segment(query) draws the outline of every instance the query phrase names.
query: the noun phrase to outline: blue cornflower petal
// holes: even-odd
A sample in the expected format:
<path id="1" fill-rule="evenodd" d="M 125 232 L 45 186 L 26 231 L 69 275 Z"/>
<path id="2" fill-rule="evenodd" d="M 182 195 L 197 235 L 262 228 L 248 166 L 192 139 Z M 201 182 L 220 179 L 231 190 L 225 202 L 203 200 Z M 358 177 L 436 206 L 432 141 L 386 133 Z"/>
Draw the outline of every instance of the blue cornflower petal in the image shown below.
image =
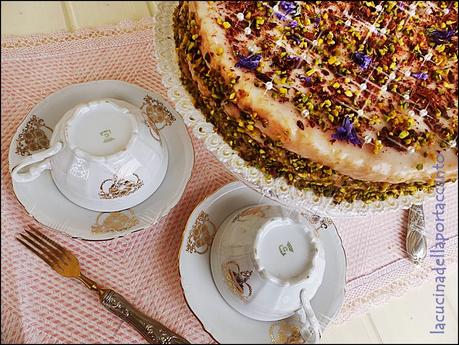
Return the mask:
<path id="1" fill-rule="evenodd" d="M 369 67 L 372 61 L 372 59 L 368 56 L 364 54 L 359 52 L 355 52 L 352 56 L 353 59 L 355 63 L 357 63 L 361 68 L 366 69 Z"/>
<path id="2" fill-rule="evenodd" d="M 320 16 L 316 16 L 318 17 L 315 17 L 313 21 L 314 23 L 314 27 L 318 27 L 320 23 L 321 19 Z"/>
<path id="3" fill-rule="evenodd" d="M 297 76 L 301 82 L 305 83 L 307 85 L 311 83 L 312 82 L 312 78 L 307 76 L 297 75 Z"/>
<path id="4" fill-rule="evenodd" d="M 352 123 L 348 116 L 346 116 L 341 127 L 340 125 L 336 130 L 336 131 L 332 136 L 333 139 L 341 141 L 346 141 L 351 143 L 354 145 L 361 146 L 362 142 L 358 136 L 354 128 L 353 127 Z"/>
<path id="5" fill-rule="evenodd" d="M 289 15 L 296 11 L 297 7 L 297 5 L 295 2 L 289 1 L 280 1 L 279 4 L 280 10 L 282 10 L 275 13 L 276 17 L 280 20 L 283 20 L 287 19 L 287 15 Z"/>
<path id="6" fill-rule="evenodd" d="M 279 5 L 281 9 L 282 9 L 285 14 L 289 14 L 295 11 L 297 6 L 295 2 L 291 1 L 280 1 Z"/>
<path id="7" fill-rule="evenodd" d="M 427 80 L 428 78 L 428 74 L 424 72 L 421 72 L 417 73 L 413 73 L 410 75 L 419 80 Z"/>
<path id="8" fill-rule="evenodd" d="M 457 30 L 451 29 L 449 30 L 443 30 L 445 31 L 439 30 L 435 30 L 433 31 L 429 34 L 432 39 L 433 39 L 435 43 L 440 44 L 445 42 L 449 42 L 452 37 L 457 34 Z"/>
<path id="9" fill-rule="evenodd" d="M 241 56 L 235 66 L 240 68 L 243 67 L 252 70 L 257 68 L 258 67 L 261 60 L 261 54 L 256 54 L 249 56 L 245 57 Z"/>
<path id="10" fill-rule="evenodd" d="M 278 19 L 281 20 L 285 20 L 287 18 L 284 14 L 280 12 L 276 12 L 275 14 Z"/>

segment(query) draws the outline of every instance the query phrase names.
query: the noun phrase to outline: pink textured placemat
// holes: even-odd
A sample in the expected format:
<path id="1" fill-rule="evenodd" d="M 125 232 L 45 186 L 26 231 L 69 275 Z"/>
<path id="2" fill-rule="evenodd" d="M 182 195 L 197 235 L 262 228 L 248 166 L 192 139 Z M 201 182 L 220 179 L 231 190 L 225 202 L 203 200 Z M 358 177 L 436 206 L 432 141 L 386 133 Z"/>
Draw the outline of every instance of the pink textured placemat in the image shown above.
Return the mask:
<path id="1" fill-rule="evenodd" d="M 2 39 L 1 118 L 1 217 L 1 343 L 141 343 L 145 341 L 136 332 L 102 307 L 94 294 L 79 283 L 53 274 L 47 266 L 22 247 L 14 238 L 26 224 L 33 222 L 16 199 L 13 192 L 8 164 L 8 147 L 17 127 L 33 106 L 55 91 L 70 84 L 103 79 L 124 80 L 167 96 L 155 67 L 153 29 L 152 19 L 145 19 L 135 23 L 127 21 L 117 25 L 83 30 L 77 32 Z M 196 205 L 208 195 L 234 178 L 205 150 L 200 142 L 193 137 L 196 160 L 192 178 L 179 204 L 155 226 L 125 237 L 103 242 L 90 242 L 72 239 L 59 233 L 43 229 L 44 232 L 73 251 L 81 260 L 82 270 L 101 283 L 122 293 L 140 309 L 195 343 L 208 343 L 212 340 L 186 305 L 179 282 L 177 256 L 182 232 L 188 217 Z M 343 321 L 353 314 L 365 311 L 368 307 L 386 300 L 391 296 L 403 294 L 410 286 L 418 284 L 432 276 L 430 259 L 421 266 L 415 266 L 407 260 L 404 251 L 407 211 L 398 211 L 381 215 L 358 218 L 334 218 L 343 241 L 348 261 L 346 297 L 345 303 L 336 321 Z M 447 208 L 445 218 L 447 242 L 445 251 L 448 264 L 457 263 L 457 187 L 450 187 L 446 195 Z M 429 237 L 434 236 L 433 200 L 425 202 L 426 220 Z"/>

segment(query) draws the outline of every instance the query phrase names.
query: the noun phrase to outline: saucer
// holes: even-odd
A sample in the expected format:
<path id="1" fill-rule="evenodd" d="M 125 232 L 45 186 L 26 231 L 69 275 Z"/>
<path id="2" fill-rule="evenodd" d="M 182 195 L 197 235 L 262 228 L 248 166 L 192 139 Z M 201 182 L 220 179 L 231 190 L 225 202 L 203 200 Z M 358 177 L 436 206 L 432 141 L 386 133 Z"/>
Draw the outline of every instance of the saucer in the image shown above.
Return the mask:
<path id="1" fill-rule="evenodd" d="M 9 167 L 10 171 L 26 157 L 49 147 L 51 135 L 61 117 L 70 109 L 79 104 L 102 98 L 112 98 L 121 100 L 139 108 L 157 125 L 164 139 L 169 158 L 166 176 L 157 190 L 143 202 L 131 208 L 115 212 L 96 212 L 78 206 L 70 201 L 59 191 L 54 183 L 49 169 L 33 181 L 24 183 L 12 182 L 16 197 L 30 215 L 45 226 L 65 233 L 73 237 L 88 240 L 105 240 L 123 236 L 135 231 L 151 226 L 168 213 L 179 201 L 191 176 L 194 162 L 194 153 L 191 140 L 181 116 L 159 95 L 153 92 L 122 81 L 102 80 L 68 86 L 50 95 L 33 108 L 17 129 L 10 145 L 9 154 Z"/>
<path id="2" fill-rule="evenodd" d="M 213 239 L 220 225 L 235 211 L 244 207 L 256 204 L 278 204 L 251 189 L 240 182 L 235 182 L 226 185 L 208 197 L 197 206 L 190 216 L 184 231 L 179 256 L 179 267 L 183 291 L 189 307 L 202 324 L 205 330 L 219 343 L 292 343 L 299 338 L 299 329 L 297 323 L 287 319 L 276 321 L 258 321 L 247 317 L 234 310 L 224 299 L 217 290 L 212 276 L 210 264 L 210 251 Z M 323 280 L 312 300 L 311 304 L 323 330 L 327 325 L 337 314 L 344 300 L 346 259 L 341 240 L 331 219 L 304 212 L 303 213 L 310 225 L 318 232 L 325 254 L 326 265 Z"/>

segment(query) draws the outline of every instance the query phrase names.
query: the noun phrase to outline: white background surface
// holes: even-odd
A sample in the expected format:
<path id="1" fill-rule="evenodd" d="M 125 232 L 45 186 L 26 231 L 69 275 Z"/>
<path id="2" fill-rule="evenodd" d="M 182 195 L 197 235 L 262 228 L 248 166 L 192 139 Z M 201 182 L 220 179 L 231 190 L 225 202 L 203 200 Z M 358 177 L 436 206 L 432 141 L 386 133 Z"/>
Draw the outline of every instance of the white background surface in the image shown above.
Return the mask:
<path id="1" fill-rule="evenodd" d="M 433 329 L 435 321 L 435 309 L 433 296 L 435 284 L 433 278 L 420 287 L 414 288 L 401 298 L 393 298 L 388 304 L 376 307 L 364 315 L 355 317 L 343 324 L 329 326 L 325 332 L 321 343 L 454 343 L 458 343 L 458 276 L 457 271 L 450 268 L 447 277 L 445 316 L 446 324 L 446 333 L 442 335 L 433 335 L 428 332 Z M 59 31 L 73 31 L 80 28 L 108 24 L 115 24 L 121 20 L 126 19 L 134 20 L 153 15 L 154 7 L 150 1 L 92 1 L 1 1 L 1 35 L 27 35 L 37 33 L 49 33 Z"/>

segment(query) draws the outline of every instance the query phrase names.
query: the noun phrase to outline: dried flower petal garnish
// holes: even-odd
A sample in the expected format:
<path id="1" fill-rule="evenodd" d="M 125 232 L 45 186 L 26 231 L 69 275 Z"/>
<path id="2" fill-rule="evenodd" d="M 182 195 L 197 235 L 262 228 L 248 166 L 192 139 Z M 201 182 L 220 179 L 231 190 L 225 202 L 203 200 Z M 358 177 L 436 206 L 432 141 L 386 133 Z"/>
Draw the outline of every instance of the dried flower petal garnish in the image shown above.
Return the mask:
<path id="1" fill-rule="evenodd" d="M 280 1 L 279 4 L 281 11 L 277 11 L 275 14 L 278 19 L 280 20 L 284 20 L 288 17 L 286 16 L 289 15 L 296 11 L 297 6 L 294 2 L 288 1 Z"/>
<path id="2" fill-rule="evenodd" d="M 297 6 L 295 2 L 291 1 L 280 1 L 279 4 L 280 8 L 282 9 L 285 14 L 290 14 L 295 11 L 296 11 Z"/>
<path id="3" fill-rule="evenodd" d="M 256 69 L 258 67 L 261 60 L 261 54 L 254 54 L 256 55 L 252 55 L 245 57 L 241 56 L 235 66 L 240 68 L 243 67 L 252 70 Z"/>
<path id="4" fill-rule="evenodd" d="M 358 146 L 362 146 L 362 143 L 355 130 L 353 127 L 352 123 L 348 116 L 346 116 L 341 127 L 340 125 L 336 130 L 336 134 L 335 132 L 332 136 L 333 139 L 341 141 L 346 141 Z"/>
<path id="5" fill-rule="evenodd" d="M 370 65 L 372 61 L 372 59 L 368 56 L 364 54 L 359 52 L 355 52 L 352 57 L 354 62 L 358 64 L 362 69 L 367 69 Z"/>
<path id="6" fill-rule="evenodd" d="M 443 30 L 445 31 L 439 30 L 434 30 L 429 33 L 429 35 L 435 43 L 439 44 L 449 42 L 452 37 L 457 34 L 457 30 L 451 29 L 449 30 Z"/>
<path id="7" fill-rule="evenodd" d="M 314 23 L 314 27 L 318 27 L 320 23 L 321 19 L 320 16 L 316 16 L 318 17 L 315 17 L 313 21 Z"/>
<path id="8" fill-rule="evenodd" d="M 310 77 L 299 75 L 297 75 L 298 79 L 301 80 L 302 83 L 306 85 L 310 85 L 312 81 L 312 78 Z"/>
<path id="9" fill-rule="evenodd" d="M 428 74 L 424 72 L 421 72 L 417 73 L 412 73 L 411 76 L 419 80 L 427 80 L 428 78 Z"/>

